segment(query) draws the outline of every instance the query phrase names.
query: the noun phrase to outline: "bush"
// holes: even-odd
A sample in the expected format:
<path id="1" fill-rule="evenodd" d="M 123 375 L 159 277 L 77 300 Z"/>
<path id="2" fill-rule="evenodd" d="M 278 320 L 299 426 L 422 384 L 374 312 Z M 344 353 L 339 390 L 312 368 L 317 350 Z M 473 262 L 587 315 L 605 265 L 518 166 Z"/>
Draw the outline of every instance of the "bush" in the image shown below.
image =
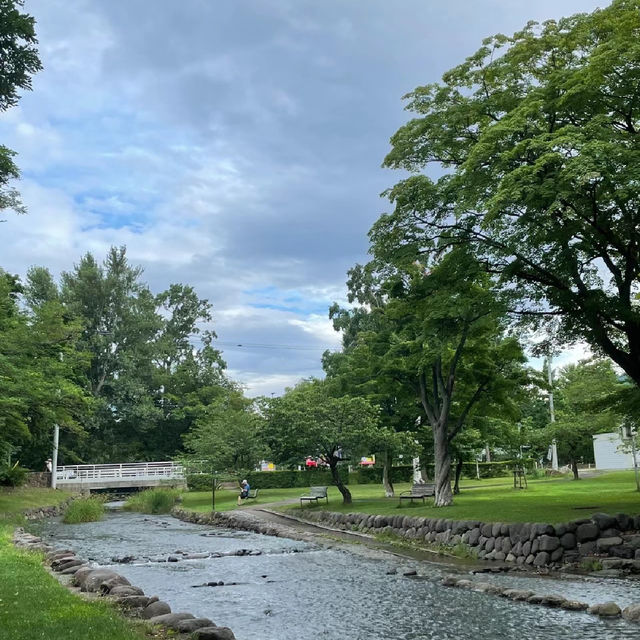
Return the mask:
<path id="1" fill-rule="evenodd" d="M 80 498 L 72 501 L 68 506 L 63 517 L 63 521 L 68 524 L 73 524 L 98 521 L 104 516 L 104 506 L 103 502 L 100 498 L 92 497 L 88 498 Z"/>
<path id="2" fill-rule="evenodd" d="M 290 470 L 263 472 L 249 472 L 245 477 L 252 488 L 266 489 L 287 488 L 304 488 L 312 486 L 328 486 L 333 485 L 333 479 L 330 471 L 322 469 L 307 469 L 299 471 L 295 470 Z M 340 476 L 344 484 L 348 484 L 349 480 L 348 468 L 343 466 L 338 468 Z"/>
<path id="3" fill-rule="evenodd" d="M 254 471 L 245 473 L 244 478 L 246 478 L 252 488 L 265 489 L 292 488 L 305 488 L 311 486 L 326 486 L 333 485 L 333 480 L 330 471 L 322 469 L 306 469 L 301 471 L 293 470 L 271 471 L 266 472 Z M 212 474 L 196 474 L 187 476 L 188 490 L 195 491 L 210 491 L 212 486 Z M 349 475 L 348 470 L 346 466 L 339 468 L 340 477 L 345 484 L 349 484 Z"/>
<path id="4" fill-rule="evenodd" d="M 145 490 L 136 494 L 127 500 L 123 509 L 149 514 L 158 514 L 171 512 L 171 510 L 179 500 L 180 495 L 180 491 L 175 489 L 161 489 L 158 488 Z"/>
<path id="5" fill-rule="evenodd" d="M 28 470 L 22 467 L 20 467 L 18 461 L 14 465 L 10 465 L 0 468 L 0 486 L 8 486 L 15 487 L 22 486 L 26 481 Z"/>
<path id="6" fill-rule="evenodd" d="M 512 460 L 492 462 L 478 462 L 478 468 L 481 479 L 510 476 L 516 463 Z M 373 467 L 361 468 L 349 474 L 350 481 L 359 484 L 382 484 L 382 466 L 373 466 Z M 390 475 L 392 483 L 407 482 L 412 482 L 413 476 L 413 465 L 392 466 Z M 463 477 L 476 479 L 476 462 L 464 462 L 462 472 Z M 429 478 L 433 478 L 435 466 L 431 463 L 425 466 Z M 533 469 L 533 463 L 528 459 L 521 462 L 529 474 L 529 469 Z M 451 480 L 455 478 L 455 460 L 451 467 Z"/>

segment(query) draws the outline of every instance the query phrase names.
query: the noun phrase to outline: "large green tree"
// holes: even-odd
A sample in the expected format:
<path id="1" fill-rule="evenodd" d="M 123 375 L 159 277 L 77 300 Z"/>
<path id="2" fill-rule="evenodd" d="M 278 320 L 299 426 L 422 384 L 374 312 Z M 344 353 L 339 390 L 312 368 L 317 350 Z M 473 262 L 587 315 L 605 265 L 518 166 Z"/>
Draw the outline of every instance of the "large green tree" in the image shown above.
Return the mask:
<path id="1" fill-rule="evenodd" d="M 596 351 L 606 354 L 640 385 L 640 306 L 638 302 L 640 259 L 640 0 L 614 0 L 608 8 L 540 24 L 531 22 L 512 36 L 498 35 L 486 39 L 478 51 L 444 75 L 441 82 L 419 87 L 406 96 L 413 118 L 395 133 L 385 165 L 415 173 L 395 186 L 388 194 L 396 209 L 379 220 L 371 232 L 377 256 L 394 261 L 399 253 L 441 255 L 445 248 L 462 244 L 473 246 L 488 272 L 496 274 L 505 289 L 518 294 L 510 310 L 524 318 L 560 318 L 559 341 L 585 339 Z M 442 177 L 433 180 L 420 172 L 431 167 Z"/>
<path id="2" fill-rule="evenodd" d="M 364 398 L 337 395 L 329 382 L 309 379 L 286 391 L 284 395 L 268 402 L 266 414 L 265 438 L 277 462 L 295 464 L 309 456 L 316 457 L 329 466 L 334 483 L 342 495 L 344 504 L 350 504 L 352 500 L 350 491 L 341 479 L 338 469 L 339 464 L 356 459 L 369 452 L 372 443 L 384 436 L 384 431 L 379 425 L 377 408 Z"/>
<path id="3" fill-rule="evenodd" d="M 400 261 L 400 266 L 375 261 L 366 267 L 352 269 L 350 282 L 351 296 L 366 305 L 372 294 L 385 301 L 375 309 L 384 316 L 378 331 L 363 331 L 357 338 L 377 360 L 378 375 L 401 383 L 411 390 L 422 407 L 424 422 L 432 429 L 435 470 L 435 506 L 449 506 L 453 500 L 450 479 L 452 452 L 455 440 L 473 414 L 488 415 L 500 407 L 503 412 L 514 408 L 513 395 L 525 379 L 522 367 L 524 356 L 517 339 L 506 335 L 503 304 L 495 297 L 491 280 L 480 268 L 473 255 L 463 247 L 426 266 Z M 379 276 L 370 277 L 375 268 L 379 268 Z"/>
<path id="4" fill-rule="evenodd" d="M 19 91 L 31 90 L 31 76 L 42 69 L 36 45 L 35 22 L 33 17 L 21 11 L 24 4 L 23 0 L 0 0 L 0 113 L 16 105 L 20 96 Z M 19 177 L 20 172 L 13 160 L 15 152 L 0 144 L 0 210 L 13 209 L 18 212 L 24 212 L 18 193 L 10 184 Z"/>
<path id="5" fill-rule="evenodd" d="M 46 301 L 25 310 L 20 304 L 21 286 L 17 280 L 0 271 L 0 454 L 14 454 L 25 465 L 40 469 L 51 452 L 53 425 L 59 423 L 64 437 L 81 437 L 84 431 L 82 426 L 90 408 L 90 398 L 85 389 L 84 372 L 89 358 L 79 347 L 81 325 L 67 316 L 63 307 L 57 300 Z"/>
<path id="6" fill-rule="evenodd" d="M 207 406 L 199 417 L 194 428 L 184 436 L 185 443 L 190 454 L 196 461 L 207 461 L 214 471 L 230 472 L 241 476 L 245 471 L 253 470 L 267 455 L 267 448 L 262 433 L 264 418 L 252 401 L 244 397 L 238 388 L 228 390 L 218 401 Z"/>
<path id="7" fill-rule="evenodd" d="M 593 434 L 616 431 L 622 423 L 624 415 L 622 406 L 611 401 L 619 392 L 622 387 L 609 359 L 592 359 L 565 366 L 560 371 L 554 387 L 554 399 L 556 407 L 556 420 L 548 425 L 539 435 L 543 435 L 546 442 L 556 439 L 559 457 L 569 463 L 575 479 L 579 479 L 578 464 L 581 460 L 593 460 Z"/>

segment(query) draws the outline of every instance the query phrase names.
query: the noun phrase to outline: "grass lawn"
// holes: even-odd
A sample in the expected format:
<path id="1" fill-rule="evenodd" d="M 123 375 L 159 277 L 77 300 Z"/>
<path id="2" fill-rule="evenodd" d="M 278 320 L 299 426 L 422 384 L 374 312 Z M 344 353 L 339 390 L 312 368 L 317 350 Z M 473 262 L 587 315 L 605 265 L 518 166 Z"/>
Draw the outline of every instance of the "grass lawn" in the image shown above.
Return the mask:
<path id="1" fill-rule="evenodd" d="M 530 480 L 526 490 L 513 489 L 512 483 L 504 481 L 509 479 L 490 479 L 466 483 L 476 488 L 462 489 L 461 494 L 454 497 L 454 506 L 437 509 L 430 505 L 428 499 L 426 505 L 417 502 L 412 505 L 405 503 L 400 508 L 398 499 L 387 499 L 382 496 L 380 488 L 375 496 L 368 491 L 361 492 L 358 486 L 353 487 L 353 505 L 343 505 L 337 500 L 331 502 L 330 510 L 352 512 L 365 512 L 375 514 L 391 514 L 406 513 L 414 516 L 476 520 L 488 522 L 535 522 L 558 523 L 586 517 L 596 512 L 640 514 L 640 493 L 636 492 L 633 472 L 614 472 L 576 481 L 565 478 Z M 395 487 L 396 491 L 407 490 L 409 485 Z"/>
<path id="2" fill-rule="evenodd" d="M 295 500 L 300 496 L 305 494 L 305 488 L 295 488 L 291 489 L 269 489 L 259 490 L 258 500 L 250 500 L 246 502 L 246 506 L 259 506 L 287 500 Z M 190 492 L 183 494 L 183 501 L 181 506 L 185 509 L 202 512 L 207 512 L 211 511 L 212 499 L 212 494 L 210 490 L 203 492 Z M 237 508 L 237 498 L 239 494 L 239 490 L 220 489 L 215 493 L 216 511 L 225 511 Z M 333 490 L 337 496 L 339 494 L 336 488 L 330 488 L 330 494 Z"/>
<path id="3" fill-rule="evenodd" d="M 70 493 L 58 490 L 38 488 L 22 488 L 8 489 L 0 488 L 0 517 L 5 516 L 12 516 L 19 513 L 24 510 L 29 508 L 45 506 L 53 506 L 62 502 L 70 496 Z"/>
<path id="4" fill-rule="evenodd" d="M 104 601 L 87 601 L 72 594 L 43 568 L 41 554 L 14 549 L 11 540 L 14 527 L 20 523 L 20 511 L 31 507 L 55 505 L 68 497 L 68 493 L 46 489 L 32 489 L 0 490 L 0 638 L 8 640 L 140 640 L 167 636 L 121 616 L 111 605 Z"/>
<path id="5" fill-rule="evenodd" d="M 424 506 L 420 503 L 398 505 L 398 499 L 385 499 L 381 485 L 349 485 L 354 500 L 351 505 L 344 505 L 336 487 L 329 487 L 329 504 L 317 507 L 334 511 L 365 512 L 375 514 L 392 514 L 405 513 L 416 516 L 479 520 L 489 522 L 541 522 L 556 523 L 587 517 L 595 512 L 640 514 L 640 493 L 636 492 L 633 472 L 613 472 L 577 481 L 566 478 L 549 478 L 529 481 L 527 490 L 514 490 L 511 478 L 497 478 L 481 480 L 469 479 L 463 481 L 461 494 L 455 497 L 453 507 L 435 509 L 428 500 Z M 306 492 L 303 488 L 289 489 L 268 489 L 260 492 L 258 500 L 246 503 L 251 506 L 291 500 L 292 504 L 278 507 L 296 510 L 300 509 L 297 498 Z M 195 492 L 184 494 L 184 508 L 200 511 L 211 511 L 211 492 Z M 216 510 L 227 510 L 236 508 L 237 491 L 222 490 L 216 493 Z M 397 494 L 410 488 L 410 484 L 395 484 Z"/>

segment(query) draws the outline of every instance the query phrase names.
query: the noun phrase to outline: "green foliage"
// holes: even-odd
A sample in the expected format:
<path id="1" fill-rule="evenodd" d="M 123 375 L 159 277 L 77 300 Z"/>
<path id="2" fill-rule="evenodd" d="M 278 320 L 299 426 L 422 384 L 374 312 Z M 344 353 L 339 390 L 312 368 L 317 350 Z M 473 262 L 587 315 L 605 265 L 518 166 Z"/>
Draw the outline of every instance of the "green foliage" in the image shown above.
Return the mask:
<path id="1" fill-rule="evenodd" d="M 502 419 L 518 416 L 518 392 L 527 381 L 522 349 L 517 339 L 506 334 L 505 303 L 496 295 L 492 282 L 468 248 L 460 247 L 438 260 L 424 264 L 417 259 L 407 263 L 405 253 L 385 256 L 389 262 L 376 259 L 364 267 L 357 266 L 350 271 L 350 300 L 357 299 L 363 307 L 349 314 L 363 330 L 353 329 L 355 346 L 350 349 L 349 356 L 366 364 L 371 382 L 383 379 L 401 384 L 419 406 L 414 408 L 423 430 L 422 448 L 427 449 L 427 433 L 433 438 L 431 448 L 435 462 L 436 504 L 445 506 L 451 503 L 452 495 L 449 480 L 452 454 L 461 457 L 464 449 L 481 449 L 484 438 L 481 419 L 499 415 Z M 344 323 L 345 311 L 337 316 L 335 307 L 331 312 Z M 365 323 L 367 313 L 373 317 Z"/>
<path id="2" fill-rule="evenodd" d="M 243 478 L 247 479 L 252 489 L 276 489 L 297 487 L 302 488 L 313 486 L 327 486 L 334 483 L 330 472 L 322 469 L 299 470 L 281 470 L 265 472 L 259 471 L 243 471 Z M 189 491 L 210 491 L 212 486 L 212 475 L 206 473 L 187 475 L 187 481 Z M 348 485 L 350 476 L 345 465 L 338 468 L 343 483 Z M 237 482 L 237 478 L 229 476 L 223 481 L 233 480 Z"/>
<path id="3" fill-rule="evenodd" d="M 0 69 L 0 113 L 18 104 L 20 90 L 31 90 L 31 76 L 42 69 L 36 45 L 35 22 L 33 17 L 20 11 L 25 3 L 21 0 L 0 0 L 0 51 L 2 51 L 2 65 Z M 20 213 L 25 211 L 16 190 L 10 186 L 11 181 L 19 177 L 19 171 L 13 160 L 15 152 L 0 144 L 0 210 L 12 209 Z"/>
<path id="4" fill-rule="evenodd" d="M 462 474 L 465 478 L 473 479 L 477 477 L 475 470 L 479 471 L 480 479 L 506 477 L 511 476 L 516 461 L 507 460 L 492 462 L 479 462 L 477 466 L 475 462 L 464 462 Z M 359 469 L 349 474 L 351 482 L 355 484 L 376 484 L 381 482 L 383 469 L 378 466 Z M 393 466 L 390 471 L 391 481 L 395 483 L 406 482 L 412 482 L 414 468 L 410 465 Z M 523 464 L 528 475 L 533 469 L 533 461 L 527 459 L 517 461 L 517 464 Z M 434 464 L 425 464 L 425 468 L 429 477 L 433 477 L 434 469 Z"/>
<path id="5" fill-rule="evenodd" d="M 296 464 L 309 455 L 322 460 L 331 470 L 334 484 L 338 487 L 346 504 L 350 502 L 351 496 L 338 471 L 338 465 L 366 454 L 371 445 L 384 436 L 384 430 L 379 426 L 377 409 L 364 398 L 347 396 L 333 397 L 331 383 L 317 380 L 300 382 L 294 389 L 288 389 L 284 396 L 272 399 L 265 408 L 266 415 L 265 438 L 277 462 Z"/>
<path id="6" fill-rule="evenodd" d="M 129 498 L 124 505 L 124 509 L 149 514 L 156 514 L 169 513 L 179 500 L 181 493 L 179 490 L 171 489 L 155 488 L 142 491 Z"/>
<path id="7" fill-rule="evenodd" d="M 20 467 L 18 461 L 12 465 L 0 466 L 0 486 L 18 487 L 23 485 L 26 481 L 28 470 L 22 467 Z"/>
<path id="8" fill-rule="evenodd" d="M 388 192 L 395 211 L 380 218 L 371 231 L 375 257 L 386 263 L 427 258 L 440 262 L 451 248 L 470 246 L 512 301 L 509 308 L 535 319 L 559 317 L 558 341 L 581 338 L 616 362 L 636 383 L 640 383 L 640 307 L 637 302 L 640 267 L 640 142 L 637 134 L 640 106 L 637 99 L 640 58 L 640 0 L 614 0 L 607 8 L 539 24 L 531 22 L 511 37 L 499 34 L 486 40 L 477 52 L 444 74 L 441 82 L 417 88 L 406 97 L 414 117 L 396 132 L 385 165 L 414 173 Z M 429 166 L 448 172 L 436 181 L 424 175 Z"/>
<path id="9" fill-rule="evenodd" d="M 216 470 L 228 473 L 243 474 L 245 470 L 255 468 L 268 452 L 262 436 L 263 418 L 257 410 L 253 402 L 245 398 L 239 390 L 230 390 L 217 402 L 205 408 L 192 430 L 184 436 L 185 446 L 195 461 L 206 461 L 208 466 Z"/>
<path id="10" fill-rule="evenodd" d="M 78 498 L 69 503 L 64 513 L 63 520 L 66 524 L 74 524 L 98 521 L 101 520 L 104 514 L 104 502 L 100 498 L 94 497 Z"/>
<path id="11" fill-rule="evenodd" d="M 593 461 L 593 434 L 616 431 L 622 422 L 622 416 L 615 406 L 604 407 L 617 393 L 621 385 L 610 361 L 602 359 L 590 359 L 562 368 L 554 387 L 554 399 L 556 403 L 556 422 L 548 424 L 546 428 L 533 435 L 547 443 L 556 438 L 560 459 L 571 464 L 576 478 L 578 477 L 577 463 L 582 460 Z"/>
<path id="12" fill-rule="evenodd" d="M 78 323 L 68 318 L 59 302 L 51 300 L 25 310 L 19 303 L 22 288 L 19 282 L 0 270 L 0 452 L 11 454 L 19 451 L 23 464 L 41 469 L 49 451 L 53 424 L 58 423 L 65 433 L 73 433 L 75 438 L 83 432 L 81 423 L 90 405 L 90 399 L 82 388 L 83 369 L 87 362 L 85 355 L 78 347 L 80 328 Z"/>

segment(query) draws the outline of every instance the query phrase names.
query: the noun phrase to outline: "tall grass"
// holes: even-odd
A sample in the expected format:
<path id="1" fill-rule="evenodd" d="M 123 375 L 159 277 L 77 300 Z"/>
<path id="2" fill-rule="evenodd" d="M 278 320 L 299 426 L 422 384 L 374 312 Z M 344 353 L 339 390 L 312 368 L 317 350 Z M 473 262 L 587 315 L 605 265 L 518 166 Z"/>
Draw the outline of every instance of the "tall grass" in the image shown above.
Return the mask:
<path id="1" fill-rule="evenodd" d="M 104 505 L 101 499 L 94 497 L 88 498 L 80 498 L 71 502 L 65 511 L 63 521 L 68 524 L 73 524 L 98 521 L 104 516 Z"/>
<path id="2" fill-rule="evenodd" d="M 168 513 L 178 501 L 180 496 L 180 491 L 175 489 L 161 489 L 157 488 L 143 491 L 136 494 L 127 500 L 124 507 L 127 510 L 150 514 L 155 514 Z"/>

